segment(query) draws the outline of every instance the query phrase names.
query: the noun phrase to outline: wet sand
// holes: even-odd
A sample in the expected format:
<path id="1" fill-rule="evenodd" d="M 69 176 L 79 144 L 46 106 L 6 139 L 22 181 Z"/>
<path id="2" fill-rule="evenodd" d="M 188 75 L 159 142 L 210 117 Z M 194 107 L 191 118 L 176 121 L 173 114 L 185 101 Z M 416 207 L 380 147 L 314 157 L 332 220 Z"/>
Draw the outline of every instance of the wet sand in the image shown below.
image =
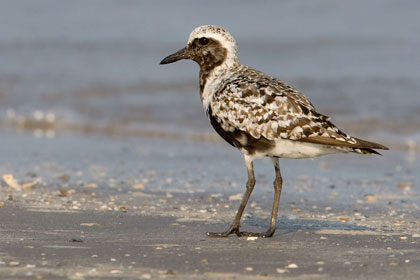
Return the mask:
<path id="1" fill-rule="evenodd" d="M 7 279 L 157 279 L 272 279 L 278 277 L 300 279 L 415 279 L 419 277 L 420 252 L 419 194 L 415 186 L 419 179 L 416 155 L 403 151 L 386 151 L 384 156 L 339 155 L 310 160 L 280 160 L 285 181 L 281 200 L 277 232 L 273 238 L 251 240 L 244 238 L 211 239 L 205 236 L 207 231 L 224 230 L 233 218 L 243 191 L 246 173 L 240 154 L 222 142 L 160 139 L 156 138 L 63 134 L 52 139 L 36 137 L 30 134 L 1 134 L 3 144 L 0 151 L 4 158 L 0 166 L 0 175 L 11 174 L 19 186 L 28 185 L 20 191 L 3 180 L 0 190 L 0 277 Z M 247 230 L 262 231 L 267 226 L 272 199 L 272 166 L 268 160 L 256 161 L 257 186 L 244 215 L 243 227 Z M 36 186 L 29 184 L 38 179 Z"/>

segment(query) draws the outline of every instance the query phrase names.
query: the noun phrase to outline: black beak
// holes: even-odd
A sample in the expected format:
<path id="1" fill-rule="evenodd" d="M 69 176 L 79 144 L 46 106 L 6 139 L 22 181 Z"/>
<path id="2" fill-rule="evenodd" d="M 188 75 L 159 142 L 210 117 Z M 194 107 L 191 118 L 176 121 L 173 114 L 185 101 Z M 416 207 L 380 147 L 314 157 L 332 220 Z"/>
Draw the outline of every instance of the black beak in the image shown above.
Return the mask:
<path id="1" fill-rule="evenodd" d="M 175 53 L 168 56 L 163 59 L 160 63 L 161 64 L 167 64 L 172 63 L 178 61 L 182 59 L 188 59 L 189 57 L 188 53 L 187 48 L 183 48 Z"/>

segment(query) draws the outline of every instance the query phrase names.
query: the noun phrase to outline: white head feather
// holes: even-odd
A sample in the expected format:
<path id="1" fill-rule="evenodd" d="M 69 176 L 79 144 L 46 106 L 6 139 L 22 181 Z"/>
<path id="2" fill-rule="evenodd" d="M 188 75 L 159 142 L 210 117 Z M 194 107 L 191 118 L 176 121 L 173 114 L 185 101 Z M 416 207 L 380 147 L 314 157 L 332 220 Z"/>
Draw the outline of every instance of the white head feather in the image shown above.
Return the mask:
<path id="1" fill-rule="evenodd" d="M 239 63 L 237 55 L 237 45 L 235 40 L 228 31 L 221 27 L 213 25 L 204 25 L 196 28 L 192 31 L 190 35 L 188 41 L 189 45 L 194 39 L 204 37 L 213 39 L 219 42 L 227 51 L 227 56 L 225 61 L 223 64 L 228 67 L 232 66 Z"/>

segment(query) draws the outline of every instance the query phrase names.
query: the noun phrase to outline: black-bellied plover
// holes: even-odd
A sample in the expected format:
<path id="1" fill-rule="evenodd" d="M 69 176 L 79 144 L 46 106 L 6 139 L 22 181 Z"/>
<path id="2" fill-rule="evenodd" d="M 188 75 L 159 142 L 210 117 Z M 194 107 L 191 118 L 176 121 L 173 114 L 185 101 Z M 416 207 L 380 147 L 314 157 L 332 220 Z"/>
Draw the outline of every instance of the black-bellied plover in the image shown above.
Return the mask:
<path id="1" fill-rule="evenodd" d="M 172 63 L 182 59 L 192 59 L 200 65 L 200 95 L 204 109 L 209 117 L 211 124 L 219 135 L 231 145 L 237 148 L 242 152 L 248 172 L 248 179 L 245 193 L 235 218 L 228 230 L 220 233 L 207 233 L 213 237 L 225 237 L 231 234 L 239 236 L 248 236 L 271 237 L 276 229 L 276 222 L 282 185 L 282 178 L 279 165 L 279 158 L 311 158 L 329 154 L 339 153 L 380 154 L 373 149 L 389 149 L 383 145 L 359 139 L 346 134 L 330 122 L 330 118 L 317 112 L 315 108 L 307 98 L 299 91 L 280 80 L 246 66 L 239 63 L 237 52 L 237 45 L 233 37 L 223 28 L 211 25 L 206 25 L 195 28 L 190 35 L 186 47 L 175 53 L 164 58 L 160 63 L 165 64 Z M 272 159 L 275 171 L 274 194 L 270 225 L 266 232 L 258 233 L 243 232 L 239 230 L 241 217 L 255 185 L 255 179 L 252 160 L 266 156 Z"/>

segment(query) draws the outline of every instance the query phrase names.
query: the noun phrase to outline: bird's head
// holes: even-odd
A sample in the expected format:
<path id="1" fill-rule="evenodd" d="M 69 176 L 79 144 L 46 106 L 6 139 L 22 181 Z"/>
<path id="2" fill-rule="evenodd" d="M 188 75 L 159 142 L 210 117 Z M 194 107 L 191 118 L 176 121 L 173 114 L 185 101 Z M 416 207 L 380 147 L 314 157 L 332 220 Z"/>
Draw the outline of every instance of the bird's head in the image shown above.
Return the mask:
<path id="1" fill-rule="evenodd" d="M 223 65 L 228 68 L 229 68 L 239 63 L 237 56 L 237 46 L 235 41 L 228 31 L 220 27 L 212 25 L 204 25 L 194 29 L 190 35 L 188 41 L 187 46 L 175 53 L 168 56 L 161 61 L 160 64 L 167 64 L 175 62 L 182 59 L 191 59 L 198 63 L 200 67 L 200 69 L 208 71 L 218 66 Z"/>

